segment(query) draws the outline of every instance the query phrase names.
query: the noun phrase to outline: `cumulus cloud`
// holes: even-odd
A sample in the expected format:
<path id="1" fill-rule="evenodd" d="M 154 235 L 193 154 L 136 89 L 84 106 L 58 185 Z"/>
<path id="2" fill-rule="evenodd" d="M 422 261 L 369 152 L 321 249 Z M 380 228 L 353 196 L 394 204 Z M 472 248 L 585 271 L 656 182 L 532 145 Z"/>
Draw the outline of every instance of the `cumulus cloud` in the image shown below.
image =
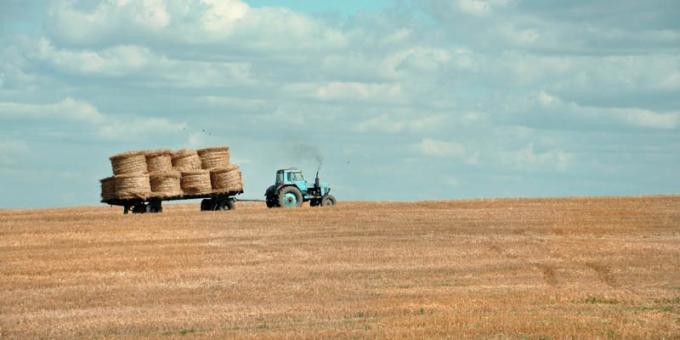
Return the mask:
<path id="1" fill-rule="evenodd" d="M 622 124 L 630 127 L 658 129 L 676 129 L 680 123 L 680 112 L 657 112 L 650 110 L 638 108 L 602 107 L 585 106 L 574 102 L 565 102 L 560 98 L 541 90 L 536 97 L 538 103 L 542 112 L 551 112 L 556 115 L 568 115 L 584 124 L 592 124 L 601 126 L 605 126 L 613 124 Z"/>
<path id="2" fill-rule="evenodd" d="M 539 151 L 535 150 L 534 144 L 532 143 L 521 149 L 513 151 L 503 152 L 501 156 L 502 161 L 507 165 L 514 168 L 524 170 L 539 171 L 546 168 L 564 171 L 568 168 L 573 158 L 573 157 L 570 153 L 560 150 L 551 150 Z"/>
<path id="3" fill-rule="evenodd" d="M 355 126 L 354 130 L 358 132 L 377 132 L 398 133 L 406 131 L 419 132 L 433 130 L 441 126 L 447 122 L 448 118 L 444 115 L 432 115 L 420 117 L 407 118 L 389 114 L 382 114 L 368 119 L 359 123 Z"/>
<path id="4" fill-rule="evenodd" d="M 421 153 L 426 156 L 437 157 L 460 157 L 466 155 L 466 149 L 464 145 L 458 142 L 438 140 L 429 138 L 423 138 L 421 142 L 415 145 L 416 149 Z"/>
<path id="5" fill-rule="evenodd" d="M 458 9 L 466 13 L 478 16 L 483 16 L 488 14 L 496 8 L 506 6 L 511 3 L 511 0 L 456 0 L 455 3 Z"/>
<path id="6" fill-rule="evenodd" d="M 265 7 L 261 8 L 253 8 L 241 0 L 218 1 L 214 0 L 191 1 L 173 0 L 146 0 L 142 1 L 102 1 L 93 9 L 84 8 L 85 1 L 56 2 L 49 12 L 48 22 L 52 39 L 66 45 L 91 46 L 134 45 L 150 42 L 158 46 L 164 46 L 168 44 L 190 46 L 214 44 L 229 44 L 230 48 L 254 50 L 288 50 L 336 48 L 344 45 L 345 39 L 342 33 L 304 15 L 282 8 Z"/>
<path id="7" fill-rule="evenodd" d="M 69 124 L 69 129 L 94 129 L 98 138 L 113 140 L 140 139 L 162 135 L 172 134 L 186 128 L 186 124 L 173 122 L 164 118 L 152 117 L 113 117 L 102 113 L 95 107 L 87 102 L 79 101 L 69 97 L 58 102 L 45 104 L 33 104 L 10 102 L 0 102 L 0 121 L 20 121 L 26 124 L 40 124 L 62 122 Z"/>
<path id="8" fill-rule="evenodd" d="M 318 86 L 315 90 L 315 96 L 320 99 L 325 100 L 361 100 L 386 101 L 399 100 L 402 96 L 402 87 L 398 84 L 373 84 L 354 82 L 334 82 Z"/>

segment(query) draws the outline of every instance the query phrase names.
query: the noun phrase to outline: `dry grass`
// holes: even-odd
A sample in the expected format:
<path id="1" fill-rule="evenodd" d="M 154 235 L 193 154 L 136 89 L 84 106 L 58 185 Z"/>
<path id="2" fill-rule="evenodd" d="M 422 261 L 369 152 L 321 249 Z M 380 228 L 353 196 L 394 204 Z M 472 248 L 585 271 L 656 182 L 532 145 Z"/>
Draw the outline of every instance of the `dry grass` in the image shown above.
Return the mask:
<path id="1" fill-rule="evenodd" d="M 164 215 L 123 216 L 118 208 L 82 208 L 26 211 L 0 210 L 0 337 L 205 336 L 238 337 L 348 337 L 391 338 L 401 337 L 544 338 L 677 338 L 680 333 L 680 197 L 586 199 L 494 200 L 418 203 L 343 203 L 332 209 L 267 210 L 259 204 L 241 204 L 235 212 L 200 213 L 197 205 L 167 206 Z"/>

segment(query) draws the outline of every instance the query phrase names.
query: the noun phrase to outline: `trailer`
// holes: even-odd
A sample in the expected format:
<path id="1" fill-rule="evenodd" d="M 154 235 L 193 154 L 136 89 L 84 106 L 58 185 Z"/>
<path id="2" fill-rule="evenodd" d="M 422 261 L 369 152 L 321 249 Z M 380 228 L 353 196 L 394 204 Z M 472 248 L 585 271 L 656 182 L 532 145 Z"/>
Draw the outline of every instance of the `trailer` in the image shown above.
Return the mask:
<path id="1" fill-rule="evenodd" d="M 100 202 L 114 206 L 119 206 L 123 207 L 123 213 L 127 215 L 130 211 L 134 214 L 153 213 L 162 213 L 163 209 L 162 204 L 163 201 L 169 201 L 190 200 L 201 199 L 200 211 L 222 211 L 235 209 L 236 196 L 243 194 L 243 190 L 238 191 L 220 192 L 215 192 L 207 194 L 191 195 L 183 195 L 168 197 L 134 198 L 130 199 L 115 199 L 103 200 Z"/>

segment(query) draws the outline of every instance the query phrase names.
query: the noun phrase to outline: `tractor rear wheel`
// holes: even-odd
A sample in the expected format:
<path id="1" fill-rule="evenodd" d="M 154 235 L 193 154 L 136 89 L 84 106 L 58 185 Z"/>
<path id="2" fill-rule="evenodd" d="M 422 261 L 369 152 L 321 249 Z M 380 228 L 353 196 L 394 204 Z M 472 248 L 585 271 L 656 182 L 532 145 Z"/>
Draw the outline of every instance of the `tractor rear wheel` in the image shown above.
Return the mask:
<path id="1" fill-rule="evenodd" d="M 276 198 L 271 198 L 267 197 L 266 202 L 267 207 L 270 208 L 274 208 L 278 207 L 278 204 Z"/>
<path id="2" fill-rule="evenodd" d="M 301 207 L 303 200 L 302 194 L 298 188 L 292 186 L 288 186 L 281 189 L 278 194 L 278 202 L 280 207 L 287 208 Z"/>
<path id="3" fill-rule="evenodd" d="M 336 204 L 336 200 L 334 196 L 332 195 L 327 195 L 323 197 L 321 201 L 321 206 L 326 207 L 331 206 L 335 206 Z"/>

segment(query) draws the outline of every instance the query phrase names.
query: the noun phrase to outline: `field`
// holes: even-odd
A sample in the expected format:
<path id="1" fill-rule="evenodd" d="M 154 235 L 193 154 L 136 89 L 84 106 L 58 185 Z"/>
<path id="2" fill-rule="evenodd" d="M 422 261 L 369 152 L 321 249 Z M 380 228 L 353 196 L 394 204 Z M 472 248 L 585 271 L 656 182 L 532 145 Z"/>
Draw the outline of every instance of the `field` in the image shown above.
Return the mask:
<path id="1" fill-rule="evenodd" d="M 180 336 L 262 337 L 481 338 L 680 338 L 680 196 L 660 197 L 542 199 L 517 199 L 406 203 L 344 203 L 329 209 L 268 210 L 261 204 L 241 203 L 235 212 L 199 213 L 197 204 L 169 206 L 162 215 L 122 215 L 120 208 L 98 207 L 40 210 L 0 210 L 0 338 L 37 337 Z"/>

